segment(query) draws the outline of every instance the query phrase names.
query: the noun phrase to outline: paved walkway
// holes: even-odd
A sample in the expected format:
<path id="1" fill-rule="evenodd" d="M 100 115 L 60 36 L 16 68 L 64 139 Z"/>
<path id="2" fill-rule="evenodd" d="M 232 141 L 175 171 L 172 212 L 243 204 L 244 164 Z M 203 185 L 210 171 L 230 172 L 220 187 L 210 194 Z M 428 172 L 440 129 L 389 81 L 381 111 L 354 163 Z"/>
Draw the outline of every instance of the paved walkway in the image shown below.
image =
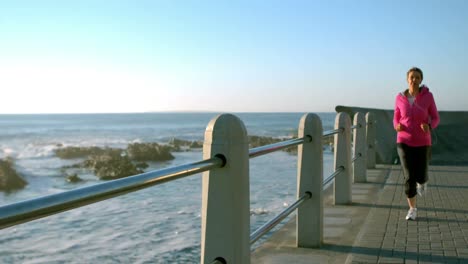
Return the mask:
<path id="1" fill-rule="evenodd" d="M 430 179 L 427 195 L 417 198 L 418 216 L 417 221 L 408 221 L 404 220 L 408 208 L 404 194 L 403 175 L 399 166 L 378 166 L 378 169 L 368 170 L 368 183 L 353 184 L 353 204 L 348 206 L 336 206 L 332 204 L 331 190 L 327 190 L 325 197 L 324 245 L 319 249 L 295 248 L 295 223 L 294 218 L 252 253 L 252 263 L 468 263 L 468 167 L 431 166 L 429 175 Z"/>

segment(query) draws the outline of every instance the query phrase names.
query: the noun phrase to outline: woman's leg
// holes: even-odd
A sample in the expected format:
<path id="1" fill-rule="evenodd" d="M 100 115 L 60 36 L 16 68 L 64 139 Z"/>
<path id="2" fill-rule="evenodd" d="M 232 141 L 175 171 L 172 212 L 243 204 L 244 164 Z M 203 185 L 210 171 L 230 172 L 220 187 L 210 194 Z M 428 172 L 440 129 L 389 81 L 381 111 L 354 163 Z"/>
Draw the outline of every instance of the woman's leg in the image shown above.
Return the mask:
<path id="1" fill-rule="evenodd" d="M 416 184 L 417 180 L 415 176 L 414 159 L 414 152 L 412 148 L 404 144 L 397 144 L 397 151 L 400 158 L 401 165 L 405 180 L 405 193 L 408 199 L 414 198 L 417 194 L 416 189 Z M 411 208 L 416 205 L 415 199 L 411 200 L 407 200 Z"/>
<path id="2" fill-rule="evenodd" d="M 405 178 L 405 193 L 407 197 L 407 201 L 409 206 L 409 210 L 406 216 L 406 220 L 416 220 L 417 215 L 416 202 L 416 183 L 414 161 L 414 154 L 413 148 L 407 146 L 403 144 L 397 144 L 397 149 Z"/>
<path id="3" fill-rule="evenodd" d="M 426 146 L 422 147 L 418 147 L 414 149 L 415 154 L 415 158 L 413 163 L 415 164 L 415 170 L 416 182 L 420 184 L 425 184 L 428 180 L 428 170 L 429 164 L 431 157 L 431 146 Z"/>
<path id="4" fill-rule="evenodd" d="M 408 206 L 409 204 L 410 209 L 416 208 L 416 196 L 415 196 L 411 198 L 407 198 Z"/>

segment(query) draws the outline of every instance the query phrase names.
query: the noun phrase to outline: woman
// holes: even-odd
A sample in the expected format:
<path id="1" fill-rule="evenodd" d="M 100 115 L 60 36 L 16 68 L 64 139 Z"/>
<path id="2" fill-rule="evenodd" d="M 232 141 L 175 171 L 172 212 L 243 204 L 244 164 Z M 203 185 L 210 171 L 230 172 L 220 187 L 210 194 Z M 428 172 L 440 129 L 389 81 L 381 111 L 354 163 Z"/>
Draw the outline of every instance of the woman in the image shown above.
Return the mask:
<path id="1" fill-rule="evenodd" d="M 431 130 L 437 127 L 440 120 L 436 105 L 432 94 L 425 85 L 420 86 L 423 79 L 423 73 L 419 68 L 413 67 L 407 73 L 408 89 L 398 94 L 396 98 L 393 122 L 394 127 L 397 132 L 397 149 L 405 177 L 405 192 L 408 202 L 409 210 L 405 220 L 416 220 L 417 215 L 416 200 L 416 194 L 422 195 L 426 187 L 426 183 L 428 179 L 428 167 L 431 156 Z"/>

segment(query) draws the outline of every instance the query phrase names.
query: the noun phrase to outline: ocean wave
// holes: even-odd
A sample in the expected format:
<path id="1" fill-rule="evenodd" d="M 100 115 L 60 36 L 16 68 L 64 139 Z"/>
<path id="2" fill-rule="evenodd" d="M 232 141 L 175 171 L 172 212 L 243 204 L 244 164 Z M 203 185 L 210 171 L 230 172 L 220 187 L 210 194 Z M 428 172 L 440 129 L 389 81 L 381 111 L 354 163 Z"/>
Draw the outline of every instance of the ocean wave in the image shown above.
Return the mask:
<path id="1" fill-rule="evenodd" d="M 5 148 L 1 148 L 0 158 L 12 157 L 16 156 L 16 155 L 15 151 L 12 148 L 6 147 Z"/>
<path id="2" fill-rule="evenodd" d="M 57 145 L 55 144 L 38 145 L 32 144 L 28 144 L 25 149 L 22 150 L 24 151 L 19 152 L 18 158 L 45 158 L 55 156 L 54 151 L 57 147 Z"/>
<path id="3" fill-rule="evenodd" d="M 55 150 L 59 148 L 70 147 L 93 147 L 91 146 L 101 147 L 126 148 L 130 144 L 143 142 L 143 140 L 139 138 L 135 138 L 130 140 L 124 139 L 113 139 L 109 140 L 95 139 L 76 139 L 59 141 L 41 142 L 30 142 L 22 144 L 16 142 L 13 147 L 9 145 L 0 147 L 0 158 L 11 157 L 18 159 L 32 159 L 49 158 L 55 156 Z"/>
<path id="4" fill-rule="evenodd" d="M 262 215 L 269 214 L 270 212 L 270 211 L 264 208 L 252 208 L 254 209 L 250 209 L 250 215 Z"/>

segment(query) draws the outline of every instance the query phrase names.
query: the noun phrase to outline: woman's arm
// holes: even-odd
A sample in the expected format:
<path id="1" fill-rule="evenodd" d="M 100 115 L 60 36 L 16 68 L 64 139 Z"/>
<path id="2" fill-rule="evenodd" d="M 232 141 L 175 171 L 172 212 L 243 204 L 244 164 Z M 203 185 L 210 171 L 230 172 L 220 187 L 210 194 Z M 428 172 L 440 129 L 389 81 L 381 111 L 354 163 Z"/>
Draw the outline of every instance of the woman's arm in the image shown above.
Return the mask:
<path id="1" fill-rule="evenodd" d="M 401 129 L 400 118 L 401 120 L 401 114 L 400 110 L 398 106 L 398 96 L 395 100 L 394 114 L 393 121 L 393 126 L 395 130 L 400 131 Z"/>
<path id="2" fill-rule="evenodd" d="M 430 117 L 431 117 L 430 125 L 432 129 L 436 128 L 439 124 L 440 123 L 440 119 L 438 111 L 436 106 L 435 101 L 432 95 L 431 96 L 432 101 L 430 105 L 429 104 L 429 109 L 428 109 Z"/>

